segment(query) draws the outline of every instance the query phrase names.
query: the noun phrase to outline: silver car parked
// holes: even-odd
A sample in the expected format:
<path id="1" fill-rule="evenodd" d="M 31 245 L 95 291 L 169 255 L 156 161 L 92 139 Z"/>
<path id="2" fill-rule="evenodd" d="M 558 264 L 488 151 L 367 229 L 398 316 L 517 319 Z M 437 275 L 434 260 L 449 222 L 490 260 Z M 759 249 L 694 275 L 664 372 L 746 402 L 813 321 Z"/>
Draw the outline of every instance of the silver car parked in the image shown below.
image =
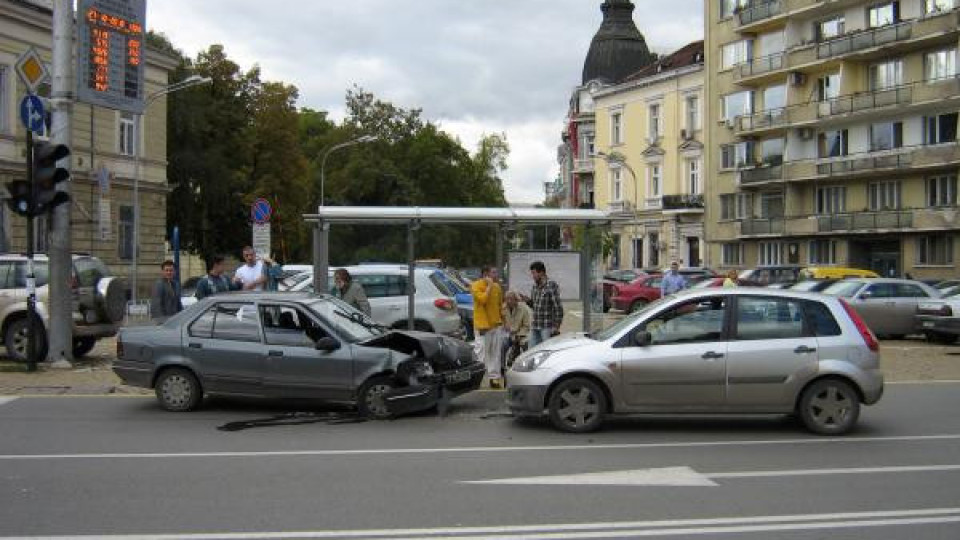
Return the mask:
<path id="1" fill-rule="evenodd" d="M 942 297 L 941 293 L 927 284 L 913 280 L 889 278 L 851 278 L 837 282 L 823 290 L 824 294 L 843 297 L 853 306 L 874 333 L 878 336 L 900 338 L 915 332 L 915 319 L 919 302 Z"/>
<path id="2" fill-rule="evenodd" d="M 575 433 L 598 429 L 605 415 L 616 413 L 745 413 L 796 414 L 808 429 L 819 434 L 842 434 L 855 427 L 861 405 L 878 402 L 884 389 L 879 363 L 879 345 L 872 332 L 844 300 L 811 293 L 752 288 L 690 290 L 654 302 L 595 335 L 567 334 L 549 340 L 518 357 L 508 375 L 508 404 L 516 415 L 547 415 L 557 428 Z"/>

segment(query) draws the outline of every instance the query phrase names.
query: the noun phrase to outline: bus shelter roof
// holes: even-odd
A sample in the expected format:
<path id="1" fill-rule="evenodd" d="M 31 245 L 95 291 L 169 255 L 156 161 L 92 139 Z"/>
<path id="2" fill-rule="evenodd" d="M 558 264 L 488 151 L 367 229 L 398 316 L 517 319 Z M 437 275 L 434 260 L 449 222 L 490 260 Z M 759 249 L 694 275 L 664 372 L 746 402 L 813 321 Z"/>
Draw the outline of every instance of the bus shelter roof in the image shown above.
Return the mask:
<path id="1" fill-rule="evenodd" d="M 632 216 L 611 214 L 600 210 L 535 208 L 489 208 L 467 207 L 367 207 L 345 206 L 320 206 L 315 214 L 303 214 L 307 222 L 370 224 L 404 223 L 413 221 L 421 223 L 500 224 L 588 224 L 597 225 L 628 221 Z"/>

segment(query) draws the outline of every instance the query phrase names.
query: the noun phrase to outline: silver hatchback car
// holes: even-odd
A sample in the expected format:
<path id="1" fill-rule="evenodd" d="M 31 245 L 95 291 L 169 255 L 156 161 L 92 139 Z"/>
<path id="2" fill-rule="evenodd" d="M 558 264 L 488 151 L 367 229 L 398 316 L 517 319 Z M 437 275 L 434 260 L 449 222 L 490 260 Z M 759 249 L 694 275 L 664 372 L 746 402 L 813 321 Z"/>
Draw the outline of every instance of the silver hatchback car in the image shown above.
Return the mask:
<path id="1" fill-rule="evenodd" d="M 850 431 L 858 420 L 861 403 L 869 405 L 878 402 L 884 390 L 877 339 L 854 309 L 842 299 L 811 293 L 745 287 L 688 291 L 656 301 L 595 335 L 567 334 L 549 340 L 519 356 L 508 374 L 508 404 L 515 415 L 547 415 L 557 428 L 575 433 L 599 429 L 605 415 L 618 413 L 765 414 L 796 414 L 807 428 L 819 434 L 837 435 Z"/>

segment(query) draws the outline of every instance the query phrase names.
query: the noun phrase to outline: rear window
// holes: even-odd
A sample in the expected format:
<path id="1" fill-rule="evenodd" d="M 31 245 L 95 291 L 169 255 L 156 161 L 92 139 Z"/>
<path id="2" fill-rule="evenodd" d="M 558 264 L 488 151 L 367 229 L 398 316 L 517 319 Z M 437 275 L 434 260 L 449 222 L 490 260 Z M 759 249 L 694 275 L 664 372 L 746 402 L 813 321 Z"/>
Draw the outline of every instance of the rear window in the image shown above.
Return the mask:
<path id="1" fill-rule="evenodd" d="M 820 302 L 812 301 L 806 301 L 803 306 L 809 326 L 814 334 L 819 337 L 834 336 L 841 334 L 841 330 L 839 325 L 833 316 L 831 310 L 826 306 Z"/>
<path id="2" fill-rule="evenodd" d="M 829 295 L 839 296 L 847 298 L 852 298 L 859 290 L 863 285 L 863 283 L 858 281 L 851 282 L 838 282 L 826 288 L 823 292 Z"/>
<path id="3" fill-rule="evenodd" d="M 107 266 L 100 259 L 89 257 L 75 259 L 73 264 L 79 286 L 84 287 L 90 287 L 95 286 L 100 279 L 111 275 Z"/>
<path id="4" fill-rule="evenodd" d="M 356 275 L 352 278 L 363 286 L 365 293 L 368 298 L 378 298 L 396 296 L 405 296 L 407 293 L 407 276 L 395 275 L 369 274 L 363 275 Z"/>
<path id="5" fill-rule="evenodd" d="M 26 287 L 26 279 L 28 272 L 27 261 L 6 261 L 0 263 L 0 288 L 5 289 L 22 289 Z M 36 287 L 40 287 L 46 285 L 49 279 L 49 269 L 47 261 L 34 261 L 34 273 L 36 281 Z"/>
<path id="6" fill-rule="evenodd" d="M 737 303 L 737 327 L 736 340 L 758 340 L 783 339 L 803 337 L 803 320 L 800 302 L 792 299 L 769 297 L 758 297 L 740 296 Z"/>

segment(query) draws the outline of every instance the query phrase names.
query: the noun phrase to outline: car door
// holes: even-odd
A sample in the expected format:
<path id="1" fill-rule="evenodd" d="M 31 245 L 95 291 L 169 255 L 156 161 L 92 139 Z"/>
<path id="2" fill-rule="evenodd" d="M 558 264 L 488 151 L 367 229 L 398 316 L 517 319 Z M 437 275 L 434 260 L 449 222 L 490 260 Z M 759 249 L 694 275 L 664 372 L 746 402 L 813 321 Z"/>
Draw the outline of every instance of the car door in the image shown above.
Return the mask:
<path id="1" fill-rule="evenodd" d="M 727 391 L 726 408 L 737 410 L 773 411 L 792 407 L 793 394 L 790 390 L 792 381 L 806 378 L 816 371 L 819 359 L 817 338 L 807 323 L 803 300 L 769 295 L 736 296 L 731 338 L 727 350 Z"/>
<path id="2" fill-rule="evenodd" d="M 723 404 L 726 366 L 726 344 L 724 334 L 726 306 L 729 300 L 728 295 L 713 295 L 689 300 L 662 310 L 640 324 L 618 344 L 621 354 L 621 385 L 625 403 L 631 409 L 653 411 L 690 411 L 709 410 Z M 647 332 L 650 339 L 649 344 L 640 345 L 634 338 L 638 331 Z"/>
<path id="3" fill-rule="evenodd" d="M 888 335 L 896 332 L 896 325 L 893 324 L 897 317 L 896 310 L 897 306 L 896 297 L 896 284 L 887 282 L 869 283 L 868 286 L 860 290 L 852 300 L 853 305 L 869 328 L 877 335 Z"/>
<path id="4" fill-rule="evenodd" d="M 275 397 L 324 399 L 329 400 L 348 400 L 352 394 L 353 362 L 351 345 L 338 339 L 340 346 L 334 350 L 317 350 L 316 341 L 324 337 L 335 337 L 329 330 L 301 307 L 291 304 L 260 304 L 260 317 L 263 327 L 267 355 L 264 384 L 266 394 Z"/>
<path id="5" fill-rule="evenodd" d="M 919 302 L 930 298 L 930 296 L 921 286 L 911 283 L 897 283 L 895 287 L 895 316 L 890 320 L 891 329 L 890 333 L 895 334 L 909 334 L 914 333 L 914 320 Z"/>
<path id="6" fill-rule="evenodd" d="M 205 389 L 211 392 L 252 395 L 262 395 L 262 381 L 265 364 L 265 356 L 256 309 L 253 302 L 223 301 L 212 305 L 184 329 L 184 355 L 191 360 L 202 380 Z"/>

